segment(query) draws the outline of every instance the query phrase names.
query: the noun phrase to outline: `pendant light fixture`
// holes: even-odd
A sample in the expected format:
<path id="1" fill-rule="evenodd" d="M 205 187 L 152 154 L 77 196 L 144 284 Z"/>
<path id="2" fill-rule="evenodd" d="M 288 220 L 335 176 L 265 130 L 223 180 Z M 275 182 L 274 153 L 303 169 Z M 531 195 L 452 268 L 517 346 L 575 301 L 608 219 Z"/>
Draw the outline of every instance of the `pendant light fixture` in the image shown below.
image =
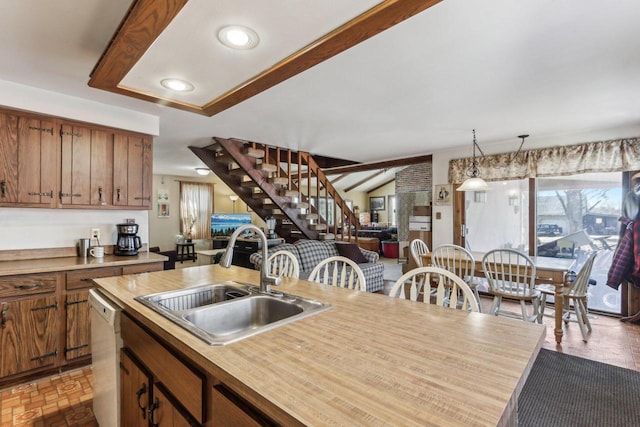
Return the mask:
<path id="1" fill-rule="evenodd" d="M 480 147 L 477 143 L 476 139 L 475 128 L 473 131 L 473 154 L 472 165 L 466 172 L 466 174 L 469 178 L 465 180 L 461 186 L 456 191 L 486 191 L 491 189 L 483 179 L 479 177 L 479 171 L 477 166 L 476 147 L 483 157 L 485 156 Z M 525 140 L 529 135 L 527 134 L 517 136 L 522 139 L 520 145 L 516 152 L 508 161 L 505 165 L 494 166 L 497 168 L 510 166 L 520 153 L 524 144 Z"/>
<path id="2" fill-rule="evenodd" d="M 484 154 L 478 145 L 476 140 L 476 136 L 475 129 L 473 129 L 473 155 L 472 164 L 470 168 L 466 171 L 466 174 L 469 178 L 465 180 L 461 186 L 457 188 L 457 191 L 486 191 L 491 189 L 483 179 L 479 177 L 479 171 L 477 166 L 476 151 L 476 146 L 483 157 Z"/>

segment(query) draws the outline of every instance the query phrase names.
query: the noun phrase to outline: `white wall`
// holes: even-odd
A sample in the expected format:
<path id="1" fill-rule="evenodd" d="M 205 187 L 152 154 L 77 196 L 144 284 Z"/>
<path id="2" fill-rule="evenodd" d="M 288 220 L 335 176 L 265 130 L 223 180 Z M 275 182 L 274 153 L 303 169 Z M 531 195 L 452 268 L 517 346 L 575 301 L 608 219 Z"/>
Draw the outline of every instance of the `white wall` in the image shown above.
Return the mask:
<path id="1" fill-rule="evenodd" d="M 139 226 L 139 235 L 143 244 L 148 243 L 148 211 L 110 210 L 50 209 L 30 208 L 0 208 L 0 250 L 37 249 L 74 247 L 79 238 L 90 238 L 91 228 L 99 228 L 101 233 L 101 245 L 115 245 L 117 235 L 116 224 L 125 222 L 126 218 L 132 218 Z"/>
<path id="2" fill-rule="evenodd" d="M 152 115 L 83 99 L 71 96 L 5 81 L 0 79 L 0 92 L 3 96 L 0 100 L 2 106 L 64 118 L 128 130 L 153 135 L 159 135 L 159 117 Z"/>

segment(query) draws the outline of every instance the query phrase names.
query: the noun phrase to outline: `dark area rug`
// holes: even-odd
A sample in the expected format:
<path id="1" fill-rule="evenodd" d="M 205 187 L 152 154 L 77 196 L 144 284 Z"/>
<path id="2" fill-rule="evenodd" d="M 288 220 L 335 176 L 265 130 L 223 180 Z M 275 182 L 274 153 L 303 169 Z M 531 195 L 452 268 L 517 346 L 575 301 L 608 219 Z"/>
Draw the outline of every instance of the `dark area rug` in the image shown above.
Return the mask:
<path id="1" fill-rule="evenodd" d="M 640 376 L 639 372 L 552 351 L 542 349 L 533 365 L 532 370 L 524 386 L 518 402 L 518 427 L 550 427 L 554 426 L 571 427 L 575 426 L 586 427 L 623 427 L 640 426 Z"/>

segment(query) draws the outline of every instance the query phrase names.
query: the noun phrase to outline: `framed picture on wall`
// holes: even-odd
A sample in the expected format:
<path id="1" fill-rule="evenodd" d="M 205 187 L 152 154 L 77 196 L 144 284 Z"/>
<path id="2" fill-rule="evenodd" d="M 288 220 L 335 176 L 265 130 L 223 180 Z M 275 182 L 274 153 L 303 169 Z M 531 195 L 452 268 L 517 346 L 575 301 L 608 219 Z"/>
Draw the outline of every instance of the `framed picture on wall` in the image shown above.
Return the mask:
<path id="1" fill-rule="evenodd" d="M 371 197 L 369 198 L 370 204 L 370 210 L 372 211 L 385 210 L 385 199 L 384 195 L 379 197 Z"/>
<path id="2" fill-rule="evenodd" d="M 158 218 L 166 218 L 170 217 L 169 193 L 169 191 L 165 189 L 158 189 L 157 198 L 157 214 Z"/>
<path id="3" fill-rule="evenodd" d="M 452 189 L 452 184 L 440 184 L 440 185 L 436 185 L 435 190 L 435 195 L 434 199 L 436 205 L 451 205 Z"/>

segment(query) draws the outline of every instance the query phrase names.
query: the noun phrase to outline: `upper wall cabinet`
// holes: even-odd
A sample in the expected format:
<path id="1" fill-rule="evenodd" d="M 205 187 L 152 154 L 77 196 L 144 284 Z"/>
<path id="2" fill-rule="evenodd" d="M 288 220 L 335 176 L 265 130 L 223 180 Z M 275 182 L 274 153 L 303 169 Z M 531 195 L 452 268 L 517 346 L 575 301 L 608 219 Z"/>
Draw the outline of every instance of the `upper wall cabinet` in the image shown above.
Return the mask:
<path id="1" fill-rule="evenodd" d="M 152 178 L 152 144 L 150 136 L 82 123 L 75 123 L 58 119 L 3 110 L 0 114 L 0 206 L 84 208 L 95 209 L 149 209 Z"/>
<path id="2" fill-rule="evenodd" d="M 147 136 L 135 135 L 115 134 L 114 139 L 113 161 L 114 167 L 113 192 L 113 205 L 118 206 L 124 206 L 149 208 L 151 204 L 152 164 L 152 147 L 151 138 Z"/>
<path id="3" fill-rule="evenodd" d="M 55 120 L 44 118 L 0 112 L 0 204 L 12 204 L 21 206 L 48 207 L 54 207 L 56 203 L 55 196 L 58 189 L 57 183 L 59 174 L 60 148 L 60 141 L 58 137 L 58 126 Z"/>

